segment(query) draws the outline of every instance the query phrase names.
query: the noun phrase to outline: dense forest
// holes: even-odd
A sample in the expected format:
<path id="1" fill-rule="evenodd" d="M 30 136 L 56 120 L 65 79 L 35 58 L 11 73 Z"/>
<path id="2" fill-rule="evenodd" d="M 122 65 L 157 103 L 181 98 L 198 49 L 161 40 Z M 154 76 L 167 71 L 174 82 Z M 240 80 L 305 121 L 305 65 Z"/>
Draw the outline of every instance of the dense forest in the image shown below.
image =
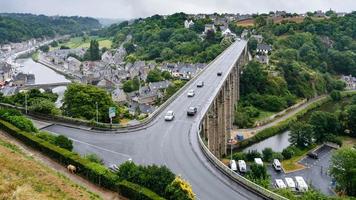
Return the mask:
<path id="1" fill-rule="evenodd" d="M 212 23 L 210 19 L 206 19 L 194 20 L 194 26 L 189 29 L 184 28 L 184 21 L 188 18 L 186 14 L 182 13 L 177 13 L 166 17 L 158 15 L 156 15 L 143 19 L 137 19 L 131 25 L 126 21 L 119 24 L 112 25 L 105 30 L 103 34 L 110 37 L 114 37 L 114 42 L 115 47 L 119 46 L 126 39 L 128 35 L 132 35 L 132 39 L 124 45 L 125 48 L 129 55 L 126 57 L 131 60 L 143 60 L 170 61 L 176 62 L 180 61 L 187 62 L 207 62 L 213 59 L 225 49 L 229 45 L 231 41 L 224 40 L 219 29 L 216 33 L 212 31 L 201 37 L 205 24 Z"/>
<path id="2" fill-rule="evenodd" d="M 259 19 L 253 28 L 257 34 L 262 34 L 264 38 L 265 43 L 272 45 L 273 49 L 272 53 L 269 55 L 270 61 L 268 65 L 255 62 L 249 63 L 245 68 L 241 80 L 241 90 L 242 102 L 239 106 L 236 114 L 235 123 L 241 127 L 248 127 L 254 125 L 254 119 L 258 118 L 262 112 L 278 112 L 297 102 L 298 99 L 307 98 L 309 99 L 322 94 L 328 93 L 334 90 L 342 90 L 344 86 L 343 82 L 336 80 L 337 76 L 341 74 L 350 75 L 348 74 L 356 75 L 356 11 L 343 17 L 332 16 L 331 18 L 323 20 L 313 20 L 312 18 L 306 17 L 302 23 L 297 23 L 288 21 L 284 21 L 280 24 L 274 24 L 269 22 L 262 16 L 258 16 Z M 253 54 L 256 54 L 257 41 L 252 38 L 249 41 L 249 47 Z"/>
<path id="3" fill-rule="evenodd" d="M 57 34 L 78 34 L 84 31 L 89 31 L 93 29 L 97 29 L 101 27 L 100 23 L 95 18 L 72 16 L 74 17 L 54 16 L 37 15 L 29 14 L 24 14 L 2 13 L 0 16 L 0 44 L 4 43 L 13 42 L 19 42 L 27 40 L 33 38 L 40 38 L 45 36 L 52 37 Z"/>

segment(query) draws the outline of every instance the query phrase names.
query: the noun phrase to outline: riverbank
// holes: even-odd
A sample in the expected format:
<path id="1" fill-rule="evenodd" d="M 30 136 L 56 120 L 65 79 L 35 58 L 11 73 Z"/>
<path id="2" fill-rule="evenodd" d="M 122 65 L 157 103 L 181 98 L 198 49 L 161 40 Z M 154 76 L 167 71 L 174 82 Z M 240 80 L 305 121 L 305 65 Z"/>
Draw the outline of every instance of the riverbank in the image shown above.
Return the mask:
<path id="1" fill-rule="evenodd" d="M 319 98 L 305 104 L 301 107 L 280 118 L 277 120 L 263 126 L 259 127 L 255 130 L 255 135 L 236 144 L 232 145 L 233 151 L 239 151 L 261 141 L 273 136 L 281 133 L 285 131 L 289 128 L 290 124 L 296 121 L 302 117 L 309 112 L 316 109 L 326 103 L 331 101 L 331 98 L 328 96 L 324 96 Z M 356 95 L 356 91 L 352 90 L 353 91 L 345 91 L 341 92 L 342 98 L 346 97 L 350 97 Z"/>

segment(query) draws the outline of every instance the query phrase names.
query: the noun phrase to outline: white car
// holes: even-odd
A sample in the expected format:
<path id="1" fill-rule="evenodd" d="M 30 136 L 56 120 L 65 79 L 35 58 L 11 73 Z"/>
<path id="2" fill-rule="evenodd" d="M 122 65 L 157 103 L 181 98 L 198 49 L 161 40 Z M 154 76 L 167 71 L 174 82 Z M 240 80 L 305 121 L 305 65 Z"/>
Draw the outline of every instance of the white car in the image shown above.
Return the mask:
<path id="1" fill-rule="evenodd" d="M 254 158 L 254 162 L 258 165 L 259 165 L 263 166 L 263 162 L 261 158 Z"/>
<path id="2" fill-rule="evenodd" d="M 109 167 L 110 170 L 114 172 L 118 171 L 119 169 L 119 167 L 115 164 L 111 164 Z"/>
<path id="3" fill-rule="evenodd" d="M 172 121 L 174 118 L 174 112 L 172 111 L 168 111 L 165 116 L 165 118 L 164 116 L 165 121 Z"/>
<path id="4" fill-rule="evenodd" d="M 194 90 L 189 90 L 187 94 L 188 97 L 192 97 L 196 95 L 195 94 Z"/>
<path id="5" fill-rule="evenodd" d="M 241 173 L 245 173 L 247 171 L 246 164 L 244 160 L 238 160 L 238 164 L 239 170 Z"/>

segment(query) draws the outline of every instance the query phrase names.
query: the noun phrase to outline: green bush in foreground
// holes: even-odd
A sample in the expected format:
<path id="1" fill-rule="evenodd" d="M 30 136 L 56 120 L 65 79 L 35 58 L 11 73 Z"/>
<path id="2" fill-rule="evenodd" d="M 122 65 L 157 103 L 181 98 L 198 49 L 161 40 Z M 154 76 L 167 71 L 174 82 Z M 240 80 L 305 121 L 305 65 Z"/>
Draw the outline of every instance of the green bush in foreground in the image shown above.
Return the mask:
<path id="1" fill-rule="evenodd" d="M 165 199 L 159 196 L 155 193 L 141 186 L 124 180 L 124 181 L 119 182 L 118 185 L 119 190 L 122 195 L 133 200 L 163 200 Z"/>

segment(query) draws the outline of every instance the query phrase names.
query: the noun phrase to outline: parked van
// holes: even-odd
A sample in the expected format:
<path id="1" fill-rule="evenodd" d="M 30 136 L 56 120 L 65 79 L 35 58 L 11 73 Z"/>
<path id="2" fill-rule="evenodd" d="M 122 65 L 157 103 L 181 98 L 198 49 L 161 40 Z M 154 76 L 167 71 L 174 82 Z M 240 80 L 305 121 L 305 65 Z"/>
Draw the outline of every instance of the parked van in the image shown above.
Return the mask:
<path id="1" fill-rule="evenodd" d="M 236 162 L 235 160 L 230 160 L 230 169 L 234 171 L 237 171 L 237 167 Z"/>
<path id="2" fill-rule="evenodd" d="M 255 163 L 258 165 L 259 165 L 263 166 L 263 162 L 261 158 L 254 158 Z"/>
<path id="3" fill-rule="evenodd" d="M 247 171 L 246 164 L 244 160 L 238 160 L 238 163 L 239 171 L 243 173 Z"/>
<path id="4" fill-rule="evenodd" d="M 278 159 L 274 159 L 273 162 L 273 166 L 276 171 L 281 171 L 281 164 L 279 160 Z"/>
<path id="5" fill-rule="evenodd" d="M 282 189 L 287 187 L 284 183 L 282 179 L 275 179 L 275 187 L 279 189 Z"/>
<path id="6" fill-rule="evenodd" d="M 295 183 L 292 178 L 288 177 L 286 177 L 285 180 L 287 187 L 291 189 L 293 191 L 297 190 L 296 189 L 296 187 Z"/>
<path id="7" fill-rule="evenodd" d="M 303 177 L 299 176 L 296 176 L 295 178 L 296 182 L 295 182 L 296 184 L 296 188 L 298 191 L 303 192 L 308 191 L 308 186 L 304 180 Z"/>

